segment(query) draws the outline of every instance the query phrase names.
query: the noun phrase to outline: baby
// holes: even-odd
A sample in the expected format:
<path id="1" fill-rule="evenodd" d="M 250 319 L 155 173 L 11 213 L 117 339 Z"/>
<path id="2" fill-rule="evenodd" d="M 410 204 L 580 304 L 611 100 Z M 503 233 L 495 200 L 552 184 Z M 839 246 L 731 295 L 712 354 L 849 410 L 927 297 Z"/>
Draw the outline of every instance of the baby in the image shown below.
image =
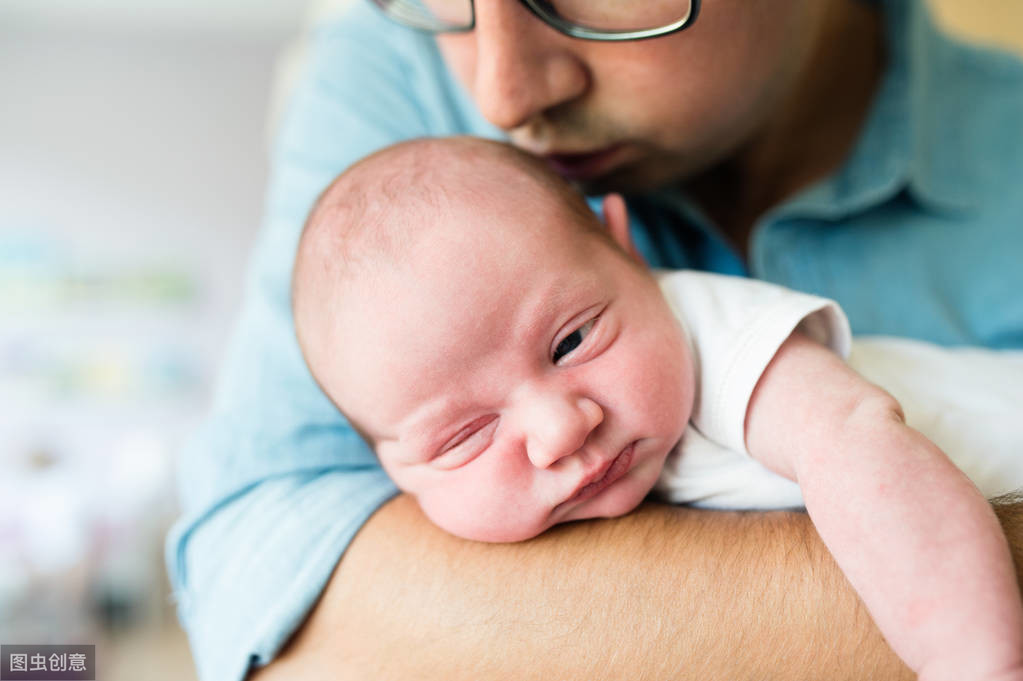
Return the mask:
<path id="1" fill-rule="evenodd" d="M 798 484 L 802 500 L 821 536 L 892 646 L 922 679 L 1023 680 L 1023 610 L 1007 543 L 985 498 L 936 445 L 906 424 L 898 402 L 841 361 L 850 339 L 844 317 L 832 302 L 760 282 L 689 272 L 651 274 L 631 244 L 624 202 L 613 194 L 603 201 L 604 225 L 570 187 L 537 160 L 499 143 L 458 138 L 409 142 L 383 150 L 354 165 L 329 187 L 314 208 L 300 242 L 293 280 L 293 307 L 298 338 L 307 364 L 322 389 L 373 448 L 396 486 L 414 496 L 432 522 L 463 538 L 496 542 L 525 541 L 564 521 L 623 515 L 636 508 L 664 477 L 666 461 L 685 462 L 693 436 L 697 459 L 716 446 Z"/>

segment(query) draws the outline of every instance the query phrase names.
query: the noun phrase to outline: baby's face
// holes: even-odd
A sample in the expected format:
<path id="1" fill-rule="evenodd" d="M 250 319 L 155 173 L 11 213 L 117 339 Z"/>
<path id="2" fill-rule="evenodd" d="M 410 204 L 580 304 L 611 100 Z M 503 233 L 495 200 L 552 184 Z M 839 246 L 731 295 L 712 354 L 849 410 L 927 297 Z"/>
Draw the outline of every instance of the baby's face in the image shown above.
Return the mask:
<path id="1" fill-rule="evenodd" d="M 373 444 L 386 471 L 400 488 L 414 495 L 432 522 L 457 535 L 482 541 L 516 541 L 530 538 L 563 521 L 623 515 L 638 505 L 654 485 L 667 454 L 680 438 L 692 406 L 693 377 L 685 338 L 652 276 L 595 235 L 583 235 L 557 224 L 566 214 L 511 216 L 478 208 L 463 217 L 476 225 L 453 224 L 415 246 L 415 263 L 383 268 L 371 281 L 356 282 L 355 302 L 337 315 L 341 351 L 317 372 L 322 385 Z M 516 220 L 510 227 L 477 227 Z"/>

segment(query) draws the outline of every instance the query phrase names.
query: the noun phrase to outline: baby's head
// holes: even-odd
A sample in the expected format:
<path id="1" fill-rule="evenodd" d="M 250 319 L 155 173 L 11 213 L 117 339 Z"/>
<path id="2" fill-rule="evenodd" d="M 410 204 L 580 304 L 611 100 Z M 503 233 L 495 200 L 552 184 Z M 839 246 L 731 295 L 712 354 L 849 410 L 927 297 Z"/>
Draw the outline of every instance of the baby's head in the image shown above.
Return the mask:
<path id="1" fill-rule="evenodd" d="M 684 430 L 693 402 L 692 370 L 684 335 L 657 286 L 630 246 L 624 205 L 617 196 L 605 202 L 605 227 L 566 183 L 534 158 L 503 144 L 466 138 L 410 141 L 384 150 L 352 166 L 326 190 L 311 213 L 299 245 L 293 283 L 293 304 L 297 333 L 307 364 L 320 386 L 372 446 L 395 485 L 415 496 L 426 514 L 439 526 L 459 536 L 486 541 L 526 540 L 563 521 L 623 515 L 638 505 L 654 485 L 666 456 Z"/>

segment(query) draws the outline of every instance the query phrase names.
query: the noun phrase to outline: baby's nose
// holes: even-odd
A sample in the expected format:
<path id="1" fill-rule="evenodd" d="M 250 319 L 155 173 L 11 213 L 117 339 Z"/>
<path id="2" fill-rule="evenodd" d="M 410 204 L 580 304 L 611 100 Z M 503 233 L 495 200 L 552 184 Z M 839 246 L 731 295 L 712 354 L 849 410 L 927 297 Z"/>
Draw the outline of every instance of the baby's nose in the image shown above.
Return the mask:
<path id="1" fill-rule="evenodd" d="M 536 405 L 533 418 L 529 419 L 527 442 L 527 454 L 533 465 L 539 468 L 548 468 L 559 460 L 576 452 L 581 449 L 592 431 L 604 421 L 604 412 L 595 401 L 586 397 L 573 396 L 549 398 Z"/>

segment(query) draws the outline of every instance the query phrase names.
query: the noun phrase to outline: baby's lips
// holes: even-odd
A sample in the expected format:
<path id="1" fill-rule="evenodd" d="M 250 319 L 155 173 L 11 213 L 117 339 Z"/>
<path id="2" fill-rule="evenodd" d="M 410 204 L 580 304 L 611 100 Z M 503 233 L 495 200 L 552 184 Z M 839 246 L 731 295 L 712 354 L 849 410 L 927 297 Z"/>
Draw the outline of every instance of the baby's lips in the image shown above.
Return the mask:
<path id="1" fill-rule="evenodd" d="M 579 486 L 573 495 L 565 501 L 581 501 L 596 495 L 611 485 L 623 476 L 630 468 L 636 443 L 632 442 L 604 467 L 593 474 Z"/>

